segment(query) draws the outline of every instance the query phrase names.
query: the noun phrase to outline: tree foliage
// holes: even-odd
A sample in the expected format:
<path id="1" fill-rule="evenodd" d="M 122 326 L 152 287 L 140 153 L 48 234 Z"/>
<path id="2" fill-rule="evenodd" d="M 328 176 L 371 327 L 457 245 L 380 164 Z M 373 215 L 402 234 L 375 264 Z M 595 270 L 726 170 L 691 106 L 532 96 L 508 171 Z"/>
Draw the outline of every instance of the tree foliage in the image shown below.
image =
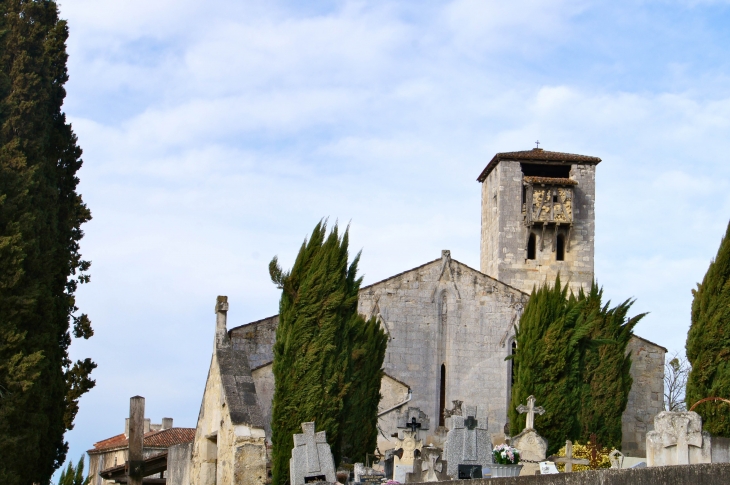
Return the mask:
<path id="1" fill-rule="evenodd" d="M 664 371 L 664 410 L 667 411 L 679 412 L 687 410 L 685 399 L 687 380 L 691 369 L 687 360 L 679 355 L 675 352 L 672 356 L 667 356 Z"/>
<path id="2" fill-rule="evenodd" d="M 289 460 L 293 443 L 293 434 L 301 432 L 301 422 L 315 421 L 317 430 L 325 431 L 337 463 L 343 450 L 356 456 L 373 451 L 377 417 L 381 371 L 386 342 L 385 336 L 374 320 L 366 322 L 357 313 L 358 293 L 362 279 L 356 276 L 360 253 L 348 264 L 348 230 L 340 239 L 336 225 L 327 237 L 325 222 L 320 222 L 314 229 L 310 238 L 303 243 L 291 270 L 287 273 L 280 268 L 276 256 L 271 262 L 269 268 L 272 281 L 282 290 L 273 364 L 275 387 L 272 408 L 272 435 L 273 449 L 272 462 L 273 484 L 284 485 L 289 479 Z M 351 418 L 359 419 L 357 428 Z"/>
<path id="3" fill-rule="evenodd" d="M 84 471 L 84 457 L 83 454 L 75 468 L 70 460 L 67 468 L 61 472 L 61 473 L 58 485 L 89 485 L 91 481 L 91 475 L 85 478 L 83 477 Z"/>
<path id="4" fill-rule="evenodd" d="M 622 415 L 628 403 L 628 397 L 633 381 L 630 374 L 631 358 L 626 350 L 635 326 L 646 314 L 640 314 L 628 319 L 627 315 L 633 303 L 633 300 L 627 300 L 615 307 L 610 309 L 610 301 L 602 305 L 603 290 L 594 282 L 588 294 L 584 294 L 583 290 L 579 291 L 578 301 L 586 301 L 582 312 L 589 318 L 596 320 L 588 336 L 591 340 L 582 357 L 581 371 L 582 375 L 582 394 L 580 411 L 578 417 L 581 427 L 580 439 L 586 442 L 594 432 L 597 439 L 597 443 L 610 448 L 620 449 L 622 442 Z"/>
<path id="5" fill-rule="evenodd" d="M 546 412 L 535 417 L 535 427 L 548 441 L 548 453 L 555 453 L 566 440 L 585 440 L 594 432 L 603 446 L 621 447 L 621 416 L 626 406 L 631 385 L 630 368 L 631 362 L 625 351 L 635 325 L 644 315 L 627 319 L 626 315 L 632 304 L 629 300 L 614 308 L 609 308 L 610 302 L 602 306 L 602 291 L 594 283 L 588 295 L 581 291 L 577 297 L 568 293 L 568 285 L 562 287 L 558 275 L 554 285 L 546 284 L 533 291 L 524 310 L 516 335 L 517 348 L 513 358 L 514 381 L 509 416 L 511 432 L 514 436 L 525 427 L 525 416 L 515 411 L 518 404 L 525 403 L 529 395 L 533 395 Z"/>
<path id="6" fill-rule="evenodd" d="M 75 293 L 78 284 L 86 282 L 89 263 L 80 259 L 79 242 L 82 237 L 81 225 L 90 219 L 90 213 L 76 190 L 79 181 L 76 174 L 81 166 L 81 150 L 61 108 L 65 95 L 64 84 L 67 80 L 65 42 L 68 36 L 67 24 L 59 19 L 56 2 L 44 0 L 1 0 L 0 5 L 0 391 L 0 483 L 7 485 L 49 482 L 52 474 L 65 460 L 67 445 L 64 440 L 65 431 L 72 428 L 80 396 L 95 385 L 88 375 L 96 365 L 88 359 L 72 363 L 67 355 L 72 336 L 87 338 L 93 334 L 89 320 L 85 315 L 76 315 Z"/>
<path id="7" fill-rule="evenodd" d="M 693 292 L 694 297 L 692 305 L 691 324 L 686 343 L 686 352 L 691 368 L 687 382 L 686 401 L 690 406 L 704 397 L 715 397 L 730 398 L 730 223 L 715 258 L 711 263 L 702 281 Z M 704 429 L 716 436 L 730 437 L 730 416 L 727 405 L 716 402 L 706 402 L 694 409 L 702 416 Z"/>

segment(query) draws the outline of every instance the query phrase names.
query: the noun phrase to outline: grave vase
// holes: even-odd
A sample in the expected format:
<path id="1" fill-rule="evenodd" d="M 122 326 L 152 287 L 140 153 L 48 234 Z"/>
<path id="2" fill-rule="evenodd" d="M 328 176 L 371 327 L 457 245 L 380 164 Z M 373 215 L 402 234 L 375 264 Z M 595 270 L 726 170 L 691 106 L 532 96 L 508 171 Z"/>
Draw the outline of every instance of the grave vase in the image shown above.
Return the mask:
<path id="1" fill-rule="evenodd" d="M 492 464 L 488 466 L 491 470 L 491 478 L 504 477 L 512 477 L 519 476 L 521 470 L 523 466 L 522 464 Z"/>

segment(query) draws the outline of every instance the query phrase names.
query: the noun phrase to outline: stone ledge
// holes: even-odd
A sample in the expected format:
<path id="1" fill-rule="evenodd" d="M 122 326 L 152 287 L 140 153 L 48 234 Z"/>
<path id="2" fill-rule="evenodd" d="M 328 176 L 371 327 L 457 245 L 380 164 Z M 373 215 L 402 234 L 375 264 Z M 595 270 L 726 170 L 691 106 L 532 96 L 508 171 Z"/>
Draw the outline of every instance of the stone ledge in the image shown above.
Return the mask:
<path id="1" fill-rule="evenodd" d="M 719 464 L 706 464 L 675 466 L 670 466 L 623 470 L 599 470 L 551 475 L 527 476 L 509 478 L 479 479 L 467 481 L 462 480 L 437 482 L 441 485 L 524 485 L 530 484 L 543 485 L 639 485 L 724 485 L 730 483 L 730 462 Z"/>

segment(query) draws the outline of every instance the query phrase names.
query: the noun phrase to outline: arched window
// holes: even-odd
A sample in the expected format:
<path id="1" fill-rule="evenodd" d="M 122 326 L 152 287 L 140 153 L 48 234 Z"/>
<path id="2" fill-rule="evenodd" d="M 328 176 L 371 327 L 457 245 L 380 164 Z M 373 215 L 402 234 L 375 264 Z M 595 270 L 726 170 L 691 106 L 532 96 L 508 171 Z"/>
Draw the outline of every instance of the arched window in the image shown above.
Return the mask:
<path id="1" fill-rule="evenodd" d="M 446 369 L 445 364 L 441 364 L 441 371 L 439 403 L 439 426 L 445 426 L 445 419 L 444 414 L 446 403 Z"/>
<path id="2" fill-rule="evenodd" d="M 536 258 L 536 236 L 535 234 L 531 232 L 528 240 L 527 251 L 527 259 L 531 260 L 535 260 Z"/>
<path id="3" fill-rule="evenodd" d="M 556 260 L 559 261 L 564 261 L 565 251 L 565 236 L 562 234 L 558 234 L 557 238 L 556 249 Z"/>

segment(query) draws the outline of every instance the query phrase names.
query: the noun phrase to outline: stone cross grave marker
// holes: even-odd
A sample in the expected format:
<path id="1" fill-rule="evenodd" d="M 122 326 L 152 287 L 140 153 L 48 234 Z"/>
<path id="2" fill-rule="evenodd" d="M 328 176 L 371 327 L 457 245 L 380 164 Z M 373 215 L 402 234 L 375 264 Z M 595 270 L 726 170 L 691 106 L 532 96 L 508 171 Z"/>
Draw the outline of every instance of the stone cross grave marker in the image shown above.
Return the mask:
<path id="1" fill-rule="evenodd" d="M 417 430 L 412 431 L 408 430 L 403 431 L 403 439 L 398 438 L 396 444 L 395 448 L 403 451 L 403 455 L 393 463 L 400 465 L 413 465 L 416 450 L 420 451 L 423 446 L 422 440 L 419 440 L 417 434 Z"/>
<path id="2" fill-rule="evenodd" d="M 487 431 L 488 427 L 486 413 L 477 414 L 477 406 L 464 406 L 464 416 L 451 415 L 451 428 L 447 435 L 445 455 L 448 464 L 447 473 L 455 479 L 460 465 L 487 466 L 492 463 L 492 452 L 491 441 Z"/>
<path id="3" fill-rule="evenodd" d="M 428 415 L 422 411 L 417 407 L 409 407 L 404 411 L 400 412 L 397 416 L 397 428 L 402 429 L 410 429 L 411 431 L 422 430 L 429 430 L 430 422 Z"/>
<path id="4" fill-rule="evenodd" d="M 624 455 L 618 450 L 614 449 L 609 455 L 609 459 L 611 463 L 611 469 L 621 469 L 623 465 Z"/>
<path id="5" fill-rule="evenodd" d="M 534 429 L 534 413 L 541 415 L 546 411 L 543 407 L 535 407 L 536 398 L 531 394 L 527 399 L 527 406 L 520 404 L 517 408 L 517 410 L 520 414 L 527 413 L 525 430 L 530 429 Z"/>
<path id="6" fill-rule="evenodd" d="M 681 465 L 711 462 L 711 438 L 708 433 L 702 431 L 702 418 L 696 413 L 691 411 L 685 412 L 672 412 L 662 411 L 654 419 L 654 430 L 647 433 L 647 462 L 648 466 Z"/>
<path id="7" fill-rule="evenodd" d="M 336 479 L 333 457 L 329 445 L 326 440 L 326 431 L 315 432 L 315 422 L 302 423 L 303 434 L 294 434 L 293 438 L 294 444 L 290 461 L 290 479 L 292 485 L 303 485 L 312 481 L 325 481 L 334 483 Z"/>
<path id="8" fill-rule="evenodd" d="M 572 472 L 573 465 L 586 465 L 590 464 L 590 460 L 584 459 L 574 458 L 572 453 L 572 448 L 573 444 L 570 440 L 566 440 L 566 457 L 559 457 L 554 459 L 554 462 L 559 463 L 565 463 L 565 472 L 567 473 Z"/>
<path id="9" fill-rule="evenodd" d="M 418 422 L 416 417 L 412 417 L 410 422 L 406 424 L 407 425 L 405 426 L 413 432 L 415 432 L 422 427 L 422 424 Z"/>

